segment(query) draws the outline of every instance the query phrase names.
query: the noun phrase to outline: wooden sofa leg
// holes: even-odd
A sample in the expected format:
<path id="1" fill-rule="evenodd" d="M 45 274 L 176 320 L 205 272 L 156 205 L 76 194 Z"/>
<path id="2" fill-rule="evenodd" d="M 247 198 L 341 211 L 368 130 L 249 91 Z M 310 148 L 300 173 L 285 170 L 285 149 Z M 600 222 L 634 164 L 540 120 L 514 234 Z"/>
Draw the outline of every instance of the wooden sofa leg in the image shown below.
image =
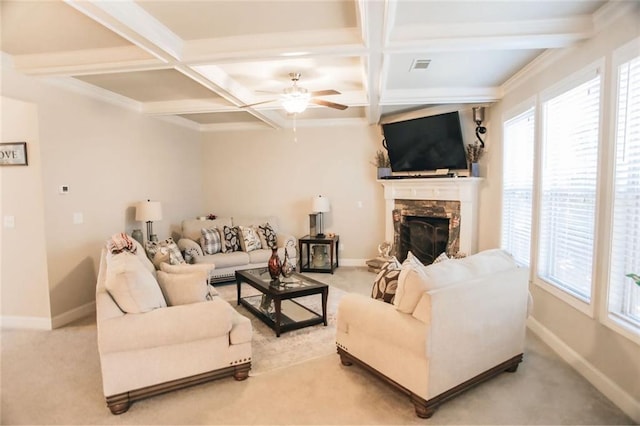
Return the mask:
<path id="1" fill-rule="evenodd" d="M 250 369 L 250 365 L 251 364 L 247 365 L 246 364 L 235 368 L 233 375 L 234 379 L 237 381 L 242 381 L 248 378 Z"/>
<path id="2" fill-rule="evenodd" d="M 131 402 L 128 393 L 123 393 L 106 398 L 107 405 L 113 415 L 118 415 L 127 412 L 131 405 Z"/>
<path id="3" fill-rule="evenodd" d="M 342 352 L 340 352 L 340 358 L 342 365 L 346 366 L 350 366 L 353 365 L 352 361 Z"/>
<path id="4" fill-rule="evenodd" d="M 506 369 L 505 371 L 511 373 L 515 373 L 517 370 L 519 366 L 519 364 L 515 364 Z"/>
<path id="5" fill-rule="evenodd" d="M 414 405 L 416 415 L 420 418 L 428 418 L 432 417 L 436 410 L 437 406 L 428 406 L 427 402 L 423 399 L 412 394 L 411 396 L 411 400 Z"/>

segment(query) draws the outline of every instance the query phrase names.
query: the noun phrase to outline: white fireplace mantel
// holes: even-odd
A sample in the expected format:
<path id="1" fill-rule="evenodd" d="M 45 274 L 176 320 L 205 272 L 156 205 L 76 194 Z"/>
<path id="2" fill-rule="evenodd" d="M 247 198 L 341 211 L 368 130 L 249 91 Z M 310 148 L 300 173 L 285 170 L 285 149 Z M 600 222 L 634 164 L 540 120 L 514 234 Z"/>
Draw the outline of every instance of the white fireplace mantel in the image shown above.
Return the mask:
<path id="1" fill-rule="evenodd" d="M 469 254 L 477 253 L 478 243 L 478 202 L 479 186 L 484 178 L 460 177 L 458 178 L 426 178 L 377 180 L 384 186 L 385 210 L 385 241 L 394 241 L 393 212 L 395 205 L 395 200 L 427 200 L 460 201 L 460 251 Z"/>

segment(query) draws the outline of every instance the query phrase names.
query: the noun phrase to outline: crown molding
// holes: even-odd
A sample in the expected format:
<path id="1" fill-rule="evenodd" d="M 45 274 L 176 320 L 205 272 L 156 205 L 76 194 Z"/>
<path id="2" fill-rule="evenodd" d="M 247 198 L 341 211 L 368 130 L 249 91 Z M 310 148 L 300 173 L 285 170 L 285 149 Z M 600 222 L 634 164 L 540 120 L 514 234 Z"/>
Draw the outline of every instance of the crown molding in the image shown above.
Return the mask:
<path id="1" fill-rule="evenodd" d="M 401 105 L 430 104 L 469 103 L 473 103 L 496 102 L 502 98 L 502 90 L 498 87 L 472 87 L 468 88 L 460 87 L 455 88 L 437 88 L 417 90 L 404 89 L 387 91 L 387 95 L 382 98 L 380 102 L 381 105 Z"/>
<path id="2" fill-rule="evenodd" d="M 636 1 L 610 1 L 606 3 L 592 15 L 594 24 L 595 32 L 598 33 L 604 30 L 613 24 L 617 20 L 626 15 L 636 13 L 636 14 L 640 13 L 640 2 Z"/>

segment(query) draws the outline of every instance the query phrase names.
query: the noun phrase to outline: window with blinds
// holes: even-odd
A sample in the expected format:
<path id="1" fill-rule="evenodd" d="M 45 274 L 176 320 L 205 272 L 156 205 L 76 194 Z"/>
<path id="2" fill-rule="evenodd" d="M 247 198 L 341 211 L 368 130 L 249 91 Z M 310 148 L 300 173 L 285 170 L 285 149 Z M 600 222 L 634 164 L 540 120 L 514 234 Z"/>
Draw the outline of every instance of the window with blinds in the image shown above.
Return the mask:
<path id="1" fill-rule="evenodd" d="M 538 276 L 546 282 L 588 303 L 591 301 L 593 252 L 594 246 L 598 151 L 600 94 L 600 75 L 591 75 L 588 80 L 543 102 L 543 125 L 541 177 L 540 228 L 538 251 Z"/>
<path id="2" fill-rule="evenodd" d="M 504 122 L 503 127 L 503 176 L 501 248 L 510 253 L 519 264 L 526 266 L 530 266 L 531 227 L 533 188 L 535 118 L 535 111 L 533 107 L 523 113 Z"/>
<path id="3" fill-rule="evenodd" d="M 616 109 L 615 159 L 613 202 L 612 246 L 610 266 L 608 308 L 610 316 L 626 323 L 640 332 L 640 288 L 627 274 L 634 273 L 640 275 L 640 56 L 618 66 L 617 102 Z"/>

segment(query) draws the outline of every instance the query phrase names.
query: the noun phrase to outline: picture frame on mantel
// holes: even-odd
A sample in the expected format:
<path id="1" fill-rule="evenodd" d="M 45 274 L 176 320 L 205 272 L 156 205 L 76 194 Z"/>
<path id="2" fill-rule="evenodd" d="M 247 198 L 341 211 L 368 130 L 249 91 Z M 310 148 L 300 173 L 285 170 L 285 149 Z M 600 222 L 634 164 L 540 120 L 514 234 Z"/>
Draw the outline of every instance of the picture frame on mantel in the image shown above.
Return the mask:
<path id="1" fill-rule="evenodd" d="M 0 166 L 27 166 L 28 162 L 26 142 L 11 142 L 7 143 L 0 143 Z"/>

